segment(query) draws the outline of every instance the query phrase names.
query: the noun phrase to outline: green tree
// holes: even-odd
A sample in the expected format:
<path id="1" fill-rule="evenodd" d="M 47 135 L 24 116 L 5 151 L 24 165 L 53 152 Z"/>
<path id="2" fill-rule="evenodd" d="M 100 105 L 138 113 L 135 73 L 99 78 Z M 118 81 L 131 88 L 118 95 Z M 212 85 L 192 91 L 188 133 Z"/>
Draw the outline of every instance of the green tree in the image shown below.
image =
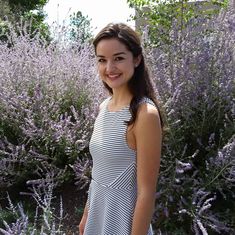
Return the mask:
<path id="1" fill-rule="evenodd" d="M 9 29 L 9 27 L 13 27 L 19 34 L 20 28 L 20 24 L 23 22 L 28 22 L 24 24 L 27 32 L 28 33 L 33 36 L 36 33 L 40 32 L 40 36 L 50 42 L 50 34 L 48 25 L 44 21 L 46 16 L 43 10 L 44 5 L 49 1 L 47 0 L 0 0 L 0 40 L 6 40 L 6 34 Z"/>
<path id="2" fill-rule="evenodd" d="M 227 6 L 228 2 L 227 0 L 220 1 L 220 0 L 207 1 L 195 2 L 191 2 L 188 0 L 127 0 L 130 7 L 134 8 L 136 12 L 136 16 L 132 17 L 137 21 L 137 29 L 147 25 L 151 44 L 158 46 L 165 44 L 170 44 L 171 42 L 169 35 L 172 29 L 173 24 L 176 29 L 182 31 L 192 19 L 199 17 L 204 17 L 209 18 L 218 13 L 221 8 Z"/>
<path id="3" fill-rule="evenodd" d="M 4 19 L 5 16 L 11 16 L 12 12 L 11 14 L 11 11 L 8 1 L 6 1 L 0 0 L 0 19 Z"/>
<path id="4" fill-rule="evenodd" d="M 70 25 L 69 36 L 71 41 L 77 43 L 75 42 L 83 43 L 87 41 L 92 38 L 92 28 L 90 22 L 91 20 L 87 17 L 89 16 L 84 16 L 81 11 L 76 12 L 78 13 L 72 13 L 74 14 L 70 15 Z"/>
<path id="5" fill-rule="evenodd" d="M 20 13 L 21 14 L 20 12 L 28 12 L 32 10 L 42 10 L 42 9 L 48 1 L 49 0 L 10 0 L 9 3 L 9 5 L 12 11 L 16 14 Z M 3 1 L 5 0 L 1 0 Z"/>

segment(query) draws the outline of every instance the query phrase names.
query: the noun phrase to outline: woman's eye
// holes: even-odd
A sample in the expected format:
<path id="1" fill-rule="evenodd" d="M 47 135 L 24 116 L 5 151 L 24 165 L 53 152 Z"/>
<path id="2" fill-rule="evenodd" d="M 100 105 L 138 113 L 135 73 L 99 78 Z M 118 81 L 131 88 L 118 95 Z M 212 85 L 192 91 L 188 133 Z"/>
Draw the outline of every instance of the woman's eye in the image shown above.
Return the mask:
<path id="1" fill-rule="evenodd" d="M 123 57 L 116 57 L 115 59 L 116 61 L 120 61 L 124 59 Z"/>
<path id="2" fill-rule="evenodd" d="M 97 62 L 101 63 L 105 62 L 105 60 L 101 58 L 97 60 L 99 61 Z"/>

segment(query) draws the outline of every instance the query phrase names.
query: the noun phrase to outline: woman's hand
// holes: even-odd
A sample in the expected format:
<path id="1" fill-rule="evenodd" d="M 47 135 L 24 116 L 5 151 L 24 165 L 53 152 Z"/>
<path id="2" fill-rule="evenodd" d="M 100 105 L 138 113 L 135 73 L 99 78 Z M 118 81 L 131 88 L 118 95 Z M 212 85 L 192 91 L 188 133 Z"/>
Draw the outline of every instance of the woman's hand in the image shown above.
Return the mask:
<path id="1" fill-rule="evenodd" d="M 79 235 L 83 235 L 84 233 L 85 226 L 86 222 L 87 216 L 86 218 L 84 217 L 83 217 L 80 222 L 79 227 L 78 225 L 79 229 Z"/>
<path id="2" fill-rule="evenodd" d="M 78 227 L 79 229 L 79 235 L 84 235 L 85 223 L 86 225 L 87 217 L 88 213 L 87 206 L 85 206 L 83 215 Z"/>

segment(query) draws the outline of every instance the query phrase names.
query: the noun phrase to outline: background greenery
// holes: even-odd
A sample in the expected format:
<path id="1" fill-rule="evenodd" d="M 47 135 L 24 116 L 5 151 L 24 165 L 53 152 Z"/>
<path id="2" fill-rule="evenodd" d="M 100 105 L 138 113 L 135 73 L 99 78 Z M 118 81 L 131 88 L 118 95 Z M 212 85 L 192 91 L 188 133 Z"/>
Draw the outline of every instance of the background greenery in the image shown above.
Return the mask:
<path id="1" fill-rule="evenodd" d="M 79 197 L 77 212 L 80 216 L 89 183 L 92 163 L 88 148 L 89 141 L 99 104 L 107 94 L 104 90 L 97 76 L 93 49 L 91 43 L 91 31 L 89 19 L 78 12 L 70 16 L 70 25 L 64 30 L 62 26 L 57 28 L 56 37 L 52 38 L 47 25 L 43 21 L 45 16 L 41 10 L 46 1 L 34 1 L 26 6 L 24 1 L 0 1 L 1 7 L 0 80 L 0 186 L 1 190 L 0 225 L 0 232 L 14 234 L 65 234 L 66 230 L 63 203 L 58 196 L 58 191 L 67 196 L 64 192 L 68 190 L 66 186 L 75 184 L 83 195 Z M 161 166 L 156 198 L 156 208 L 153 220 L 154 228 L 157 234 L 234 234 L 234 192 L 235 172 L 234 113 L 234 77 L 235 11 L 233 2 L 210 2 L 220 7 L 205 11 L 205 5 L 187 5 L 188 1 L 158 3 L 157 1 L 128 1 L 145 20 L 139 22 L 137 30 L 142 33 L 143 44 L 158 98 L 165 114 L 168 130 L 165 137 L 163 148 Z M 23 200 L 19 201 L 19 195 L 23 195 Z M 31 20 L 32 13 L 37 20 Z M 17 7 L 22 11 L 16 12 Z M 23 23 L 18 23 L 21 18 Z"/>

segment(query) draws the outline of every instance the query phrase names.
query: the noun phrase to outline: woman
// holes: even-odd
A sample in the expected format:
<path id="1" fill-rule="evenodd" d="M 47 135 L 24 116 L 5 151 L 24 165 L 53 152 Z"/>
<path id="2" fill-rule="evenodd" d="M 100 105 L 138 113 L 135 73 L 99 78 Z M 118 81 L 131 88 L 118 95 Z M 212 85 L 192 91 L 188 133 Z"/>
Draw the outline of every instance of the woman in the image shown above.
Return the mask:
<path id="1" fill-rule="evenodd" d="M 157 104 L 147 70 L 144 59 L 141 46 L 141 42 L 136 32 L 126 25 L 121 23 L 119 24 L 109 24 L 99 32 L 95 38 L 93 43 L 97 60 L 99 76 L 111 95 L 100 106 L 100 110 L 94 125 L 94 130 L 90 142 L 90 151 L 93 160 L 92 179 L 89 190 L 87 203 L 85 207 L 83 216 L 79 225 L 79 234 L 86 235 L 148 235 L 153 234 L 151 226 L 151 220 L 154 209 L 155 194 L 160 162 L 163 123 Z"/>

